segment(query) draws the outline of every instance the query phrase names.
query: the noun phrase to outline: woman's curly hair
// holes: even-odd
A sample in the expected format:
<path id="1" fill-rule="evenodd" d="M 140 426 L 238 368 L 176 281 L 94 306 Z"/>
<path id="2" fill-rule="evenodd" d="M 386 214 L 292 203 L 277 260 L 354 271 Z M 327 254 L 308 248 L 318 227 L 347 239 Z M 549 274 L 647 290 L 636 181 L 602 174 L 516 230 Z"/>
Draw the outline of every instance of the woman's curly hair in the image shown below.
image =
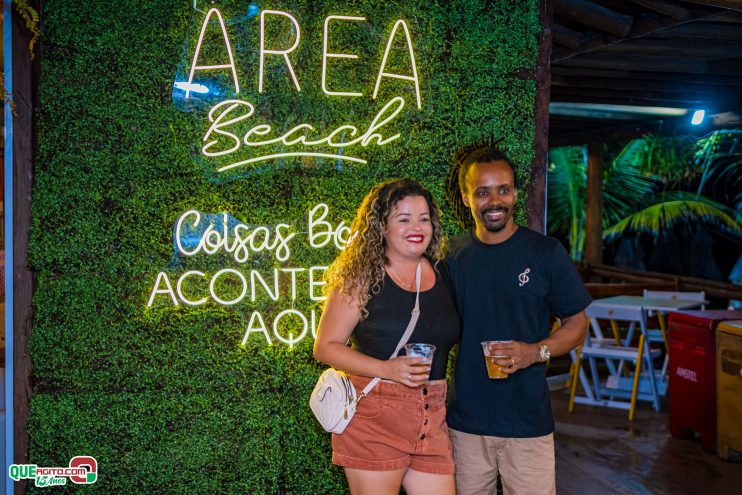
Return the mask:
<path id="1" fill-rule="evenodd" d="M 433 200 L 431 193 L 416 181 L 409 179 L 394 179 L 379 184 L 373 187 L 363 200 L 357 211 L 356 216 L 351 226 L 351 236 L 346 247 L 327 269 L 324 278 L 327 283 L 323 288 L 324 295 L 328 295 L 336 290 L 340 293 L 349 296 L 359 302 L 364 319 L 367 315 L 366 306 L 371 297 L 380 290 L 388 260 L 385 255 L 386 245 L 384 233 L 392 208 L 401 200 L 410 196 L 419 196 L 425 199 L 429 209 L 432 228 L 432 237 L 425 254 L 434 264 L 443 259 L 446 248 L 446 238 L 440 222 L 440 213 Z"/>

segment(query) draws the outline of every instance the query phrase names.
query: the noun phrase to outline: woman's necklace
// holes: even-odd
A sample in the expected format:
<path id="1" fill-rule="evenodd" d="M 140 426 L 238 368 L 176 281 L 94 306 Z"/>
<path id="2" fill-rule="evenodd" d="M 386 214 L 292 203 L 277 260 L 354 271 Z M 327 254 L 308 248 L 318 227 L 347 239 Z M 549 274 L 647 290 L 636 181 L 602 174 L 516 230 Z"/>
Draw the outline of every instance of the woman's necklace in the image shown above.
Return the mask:
<path id="1" fill-rule="evenodd" d="M 394 276 L 401 285 L 406 288 L 412 288 L 413 284 L 414 283 L 408 283 L 404 282 L 400 276 L 395 272 L 391 266 L 389 266 L 389 269 Z"/>

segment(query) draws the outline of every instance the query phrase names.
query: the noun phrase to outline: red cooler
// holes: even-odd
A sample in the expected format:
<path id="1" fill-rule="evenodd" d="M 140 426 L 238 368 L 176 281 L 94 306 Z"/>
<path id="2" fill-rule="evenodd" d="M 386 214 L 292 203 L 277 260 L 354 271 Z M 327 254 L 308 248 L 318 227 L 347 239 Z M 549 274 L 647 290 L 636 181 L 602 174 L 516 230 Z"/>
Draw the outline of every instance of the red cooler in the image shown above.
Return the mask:
<path id="1" fill-rule="evenodd" d="M 668 320 L 669 360 L 669 409 L 670 433 L 676 438 L 692 438 L 694 432 L 699 433 L 702 447 L 709 452 L 716 452 L 716 372 L 715 331 L 718 323 L 725 320 L 742 319 L 742 311 L 704 310 L 700 311 L 684 311 L 671 313 Z"/>

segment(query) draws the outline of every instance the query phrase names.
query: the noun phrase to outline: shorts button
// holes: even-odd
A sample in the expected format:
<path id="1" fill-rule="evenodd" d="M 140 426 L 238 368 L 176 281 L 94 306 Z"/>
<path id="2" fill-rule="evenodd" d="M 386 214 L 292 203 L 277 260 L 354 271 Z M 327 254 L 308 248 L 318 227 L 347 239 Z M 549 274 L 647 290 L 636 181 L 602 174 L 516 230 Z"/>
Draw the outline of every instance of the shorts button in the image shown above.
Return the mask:
<path id="1" fill-rule="evenodd" d="M 424 440 L 426 435 L 424 434 L 422 435 L 421 435 L 420 439 L 423 440 Z"/>
<path id="2" fill-rule="evenodd" d="M 422 393 L 424 394 L 422 395 L 426 395 L 428 394 L 428 390 L 427 388 L 423 388 Z"/>
<path id="3" fill-rule="evenodd" d="M 424 404 L 424 408 L 426 411 L 429 407 L 429 404 L 425 403 L 427 404 Z"/>

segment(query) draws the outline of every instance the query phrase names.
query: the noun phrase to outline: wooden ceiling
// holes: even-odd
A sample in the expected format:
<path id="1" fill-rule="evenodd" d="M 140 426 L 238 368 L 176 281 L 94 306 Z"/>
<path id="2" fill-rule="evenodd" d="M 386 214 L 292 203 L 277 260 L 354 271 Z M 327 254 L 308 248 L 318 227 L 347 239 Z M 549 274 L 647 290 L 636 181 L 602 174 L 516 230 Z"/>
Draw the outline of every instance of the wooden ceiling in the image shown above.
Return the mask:
<path id="1" fill-rule="evenodd" d="M 709 116 L 705 129 L 742 126 L 742 0 L 553 0 L 554 21 L 552 26 L 553 44 L 551 59 L 551 103 L 589 103 L 693 109 L 705 109 Z M 683 117 L 651 116 L 612 118 L 590 118 L 574 115 L 558 115 L 552 110 L 550 117 L 550 146 L 598 141 L 610 141 L 630 139 L 645 132 L 672 133 L 689 124 L 690 115 Z"/>

